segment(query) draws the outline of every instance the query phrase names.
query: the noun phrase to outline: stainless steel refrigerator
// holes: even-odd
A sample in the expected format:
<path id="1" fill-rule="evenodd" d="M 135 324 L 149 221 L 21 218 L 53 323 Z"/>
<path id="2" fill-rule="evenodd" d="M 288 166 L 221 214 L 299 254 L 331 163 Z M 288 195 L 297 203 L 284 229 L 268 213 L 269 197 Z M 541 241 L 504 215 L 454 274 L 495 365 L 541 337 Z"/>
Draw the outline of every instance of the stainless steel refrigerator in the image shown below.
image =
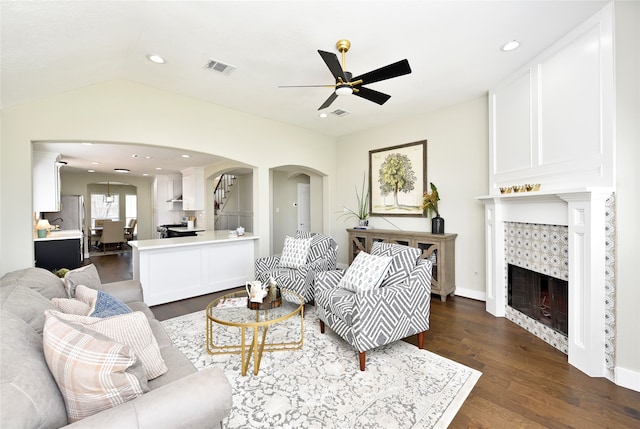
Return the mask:
<path id="1" fill-rule="evenodd" d="M 79 230 L 82 232 L 81 249 L 82 260 L 84 257 L 85 235 L 85 211 L 84 196 L 80 195 L 61 195 L 61 210 L 57 212 L 43 212 L 41 216 L 48 220 L 51 225 L 58 225 L 60 230 Z"/>

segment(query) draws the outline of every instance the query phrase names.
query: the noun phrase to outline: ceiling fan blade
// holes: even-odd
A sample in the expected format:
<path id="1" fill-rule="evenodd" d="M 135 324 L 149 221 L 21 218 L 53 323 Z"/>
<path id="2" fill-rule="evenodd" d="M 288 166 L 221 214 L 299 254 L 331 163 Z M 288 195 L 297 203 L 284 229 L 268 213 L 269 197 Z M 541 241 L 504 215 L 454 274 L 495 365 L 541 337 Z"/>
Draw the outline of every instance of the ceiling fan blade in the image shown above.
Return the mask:
<path id="1" fill-rule="evenodd" d="M 318 110 L 321 110 L 330 106 L 335 100 L 338 96 L 334 91 L 325 102 L 320 106 Z"/>
<path id="2" fill-rule="evenodd" d="M 365 87 L 358 87 L 356 91 L 352 94 L 368 100 L 380 105 L 384 104 L 387 100 L 391 98 L 391 96 Z"/>
<path id="3" fill-rule="evenodd" d="M 337 56 L 333 53 L 328 52 L 320 50 L 318 52 L 328 67 L 335 79 L 341 78 L 345 82 L 349 82 L 341 66 Z"/>
<path id="4" fill-rule="evenodd" d="M 353 78 L 353 80 L 362 80 L 364 85 L 392 78 L 411 73 L 411 69 L 408 60 L 404 59 L 395 63 L 391 64 Z"/>
<path id="5" fill-rule="evenodd" d="M 330 88 L 334 88 L 337 86 L 334 84 L 329 85 L 323 84 L 325 85 L 279 85 L 278 88 L 295 88 L 314 87 Z"/>

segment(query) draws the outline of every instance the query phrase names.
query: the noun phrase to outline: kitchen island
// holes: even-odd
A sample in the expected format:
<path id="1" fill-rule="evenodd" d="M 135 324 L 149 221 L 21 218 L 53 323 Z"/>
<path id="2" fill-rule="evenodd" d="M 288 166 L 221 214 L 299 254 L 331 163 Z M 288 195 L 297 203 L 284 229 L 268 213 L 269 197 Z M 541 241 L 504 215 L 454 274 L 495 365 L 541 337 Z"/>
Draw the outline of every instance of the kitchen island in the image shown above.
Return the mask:
<path id="1" fill-rule="evenodd" d="M 133 278 L 140 281 L 142 285 L 145 303 L 150 306 L 180 300 L 244 285 L 246 281 L 253 280 L 255 255 L 258 237 L 250 233 L 241 236 L 231 235 L 229 231 L 201 231 L 197 236 L 131 241 L 127 243 L 132 247 L 133 265 Z"/>

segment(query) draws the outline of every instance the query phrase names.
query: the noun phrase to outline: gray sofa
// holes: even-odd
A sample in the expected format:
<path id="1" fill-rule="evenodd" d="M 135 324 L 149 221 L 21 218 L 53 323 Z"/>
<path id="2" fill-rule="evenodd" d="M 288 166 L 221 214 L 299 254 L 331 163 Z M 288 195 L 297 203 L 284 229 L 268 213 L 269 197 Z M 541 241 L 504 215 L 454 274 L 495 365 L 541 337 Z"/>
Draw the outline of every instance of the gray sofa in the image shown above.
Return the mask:
<path id="1" fill-rule="evenodd" d="M 169 370 L 164 375 L 148 381 L 150 391 L 130 401 L 100 412 L 69 425 L 64 401 L 56 382 L 48 368 L 43 352 L 42 332 L 45 320 L 44 309 L 58 310 L 51 302 L 51 298 L 68 298 L 63 282 L 51 272 L 38 268 L 28 268 L 5 274 L 0 280 L 0 428 L 146 428 L 150 429 L 169 428 L 199 428 L 222 427 L 222 422 L 230 413 L 232 402 L 231 385 L 220 369 L 196 370 L 190 361 L 175 347 L 157 319 L 143 302 L 141 285 L 135 281 L 126 281 L 100 285 L 102 290 L 122 300 L 134 311 L 142 311 L 146 316 L 160 348 L 161 354 Z"/>

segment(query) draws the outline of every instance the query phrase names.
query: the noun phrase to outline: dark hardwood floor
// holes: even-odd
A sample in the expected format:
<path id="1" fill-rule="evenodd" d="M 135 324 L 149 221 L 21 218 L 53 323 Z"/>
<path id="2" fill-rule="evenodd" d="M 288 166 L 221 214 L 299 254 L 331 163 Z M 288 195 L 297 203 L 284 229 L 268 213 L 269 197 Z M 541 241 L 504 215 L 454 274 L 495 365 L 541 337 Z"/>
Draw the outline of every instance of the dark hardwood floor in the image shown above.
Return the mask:
<path id="1" fill-rule="evenodd" d="M 566 355 L 504 318 L 495 318 L 485 311 L 484 303 L 460 297 L 449 298 L 444 304 L 435 296 L 431 303 L 430 329 L 425 336 L 425 348 L 433 352 L 478 370 L 483 374 L 449 428 L 640 428 L 640 393 L 620 387 L 603 378 L 591 378 L 568 364 Z M 132 278 L 130 254 L 97 257 L 87 261 L 95 264 L 104 283 Z M 152 307 L 153 311 L 159 321 L 204 309 L 217 293 Z M 416 344 L 416 338 L 408 338 L 409 342 Z M 358 368 L 354 362 L 354 372 Z"/>

